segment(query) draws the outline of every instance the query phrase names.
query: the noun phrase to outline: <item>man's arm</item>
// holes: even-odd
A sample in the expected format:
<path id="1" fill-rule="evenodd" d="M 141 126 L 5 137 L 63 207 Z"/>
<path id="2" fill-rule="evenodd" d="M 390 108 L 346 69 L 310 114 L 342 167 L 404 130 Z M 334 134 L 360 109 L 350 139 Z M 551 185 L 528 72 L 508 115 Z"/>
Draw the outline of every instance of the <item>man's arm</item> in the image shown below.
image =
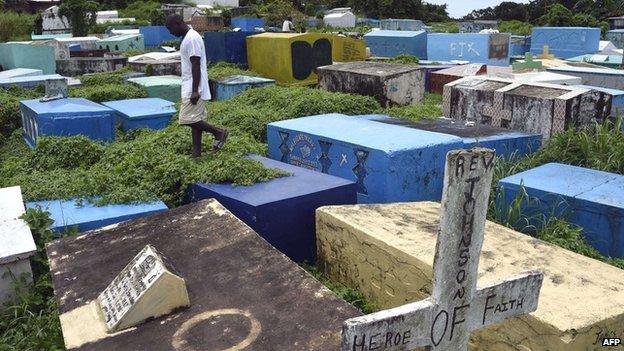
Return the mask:
<path id="1" fill-rule="evenodd" d="M 192 72 L 192 93 L 190 98 L 190 102 L 194 105 L 197 103 L 200 97 L 199 91 L 199 86 L 201 79 L 201 61 L 200 57 L 196 56 L 192 56 L 190 57 Z"/>

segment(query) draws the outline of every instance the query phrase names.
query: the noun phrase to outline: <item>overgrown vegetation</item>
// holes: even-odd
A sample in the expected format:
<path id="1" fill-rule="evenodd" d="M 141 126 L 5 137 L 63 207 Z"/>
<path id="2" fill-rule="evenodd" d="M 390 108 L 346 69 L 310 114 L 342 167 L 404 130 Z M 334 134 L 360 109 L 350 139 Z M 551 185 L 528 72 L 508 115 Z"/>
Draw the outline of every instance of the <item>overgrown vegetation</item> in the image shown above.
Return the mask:
<path id="1" fill-rule="evenodd" d="M 248 70 L 241 69 L 237 65 L 229 63 L 223 62 L 218 62 L 208 68 L 208 78 L 215 80 L 220 80 L 233 75 L 259 76 L 255 72 Z"/>
<path id="2" fill-rule="evenodd" d="M 441 105 L 442 101 L 442 96 L 439 94 L 426 93 L 424 102 L 421 104 L 417 104 L 405 106 L 396 106 L 388 108 L 383 112 L 391 116 L 397 118 L 415 121 L 440 117 L 443 114 Z"/>
<path id="3" fill-rule="evenodd" d="M 119 22 L 113 22 L 109 21 L 101 23 L 94 23 L 90 25 L 89 32 L 95 34 L 104 34 L 110 28 L 116 28 L 120 29 L 129 28 L 138 28 L 141 26 L 145 26 L 151 23 L 147 20 L 138 19 L 134 21 L 130 20 L 126 20 Z"/>
<path id="4" fill-rule="evenodd" d="M 147 92 L 143 87 L 133 84 L 103 84 L 99 85 L 93 85 L 69 88 L 69 97 L 79 97 L 87 99 L 94 102 L 100 102 L 118 100 L 137 98 L 147 97 Z"/>
<path id="5" fill-rule="evenodd" d="M 15 277 L 14 288 L 19 298 L 13 302 L 0 308 L 0 350 L 64 350 L 64 346 L 56 302 L 53 292 L 47 257 L 45 250 L 45 244 L 53 239 L 53 233 L 49 228 L 53 221 L 49 218 L 49 213 L 36 209 L 28 209 L 22 218 L 28 223 L 37 247 L 37 253 L 30 259 L 33 274 L 31 283 L 26 275 Z"/>
<path id="6" fill-rule="evenodd" d="M 515 20 L 509 21 L 498 21 L 498 28 L 501 33 L 510 33 L 513 35 L 520 35 L 524 36 L 531 35 L 532 30 L 533 26 L 529 23 L 521 21 Z"/>
<path id="7" fill-rule="evenodd" d="M 96 13 L 99 9 L 99 6 L 97 2 L 90 0 L 65 0 L 59 7 L 59 16 L 66 16 L 71 26 L 73 37 L 79 37 L 86 36 L 91 26 L 95 25 L 96 21 Z"/>
<path id="8" fill-rule="evenodd" d="M 41 86 L 35 89 L 24 89 L 17 87 L 12 87 L 9 89 L 0 89 L 0 146 L 3 140 L 7 137 L 16 129 L 21 125 L 19 105 L 21 100 L 26 100 L 45 96 L 43 86 Z"/>
<path id="9" fill-rule="evenodd" d="M 26 40 L 30 40 L 31 33 L 34 31 L 35 25 L 36 15 L 20 14 L 10 11 L 0 12 L 0 42 Z"/>

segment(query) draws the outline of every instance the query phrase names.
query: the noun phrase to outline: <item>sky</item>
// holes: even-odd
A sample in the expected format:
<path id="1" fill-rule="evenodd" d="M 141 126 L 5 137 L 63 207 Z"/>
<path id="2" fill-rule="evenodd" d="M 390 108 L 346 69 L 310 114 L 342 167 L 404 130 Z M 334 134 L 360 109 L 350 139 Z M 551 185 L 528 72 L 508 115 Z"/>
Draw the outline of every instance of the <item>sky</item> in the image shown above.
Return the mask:
<path id="1" fill-rule="evenodd" d="M 460 18 L 474 10 L 497 5 L 505 0 L 426 0 L 424 2 L 436 4 L 448 4 L 447 8 L 450 16 L 454 18 Z M 527 3 L 529 0 L 507 0 L 505 1 L 510 1 Z"/>

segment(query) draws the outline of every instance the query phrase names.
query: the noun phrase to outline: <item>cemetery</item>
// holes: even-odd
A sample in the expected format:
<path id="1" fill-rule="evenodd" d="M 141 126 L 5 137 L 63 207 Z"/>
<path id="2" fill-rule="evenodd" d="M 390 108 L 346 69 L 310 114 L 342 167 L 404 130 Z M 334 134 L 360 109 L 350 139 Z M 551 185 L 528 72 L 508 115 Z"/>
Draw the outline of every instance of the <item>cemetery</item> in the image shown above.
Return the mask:
<path id="1" fill-rule="evenodd" d="M 457 3 L 320 1 L 316 2 L 203 0 L 196 3 L 50 1 L 0 2 L 0 127 L 0 350 L 290 350 L 297 351 L 526 350 L 579 351 L 621 347 L 624 328 L 624 71 L 621 30 L 615 25 L 624 8 L 590 2 L 505 2 L 457 15 Z M 196 30 L 203 45 L 210 98 L 187 102 L 186 37 L 174 35 L 170 14 L 181 15 L 179 25 Z M 184 121 L 184 116 L 205 116 L 207 124 Z"/>

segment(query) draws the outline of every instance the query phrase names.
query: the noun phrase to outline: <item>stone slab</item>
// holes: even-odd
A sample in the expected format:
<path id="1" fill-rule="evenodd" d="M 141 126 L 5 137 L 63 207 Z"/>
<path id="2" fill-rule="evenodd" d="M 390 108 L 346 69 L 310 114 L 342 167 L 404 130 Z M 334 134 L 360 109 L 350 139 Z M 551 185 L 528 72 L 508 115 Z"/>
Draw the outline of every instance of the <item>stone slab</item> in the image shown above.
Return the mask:
<path id="1" fill-rule="evenodd" d="M 8 88 L 12 86 L 17 86 L 23 88 L 35 88 L 40 85 L 45 85 L 45 81 L 49 79 L 53 79 L 54 80 L 63 78 L 63 76 L 56 74 L 51 74 L 49 75 L 43 75 L 29 76 L 9 78 L 0 79 L 0 87 L 4 88 Z"/>
<path id="2" fill-rule="evenodd" d="M 498 66 L 509 66 L 510 62 L 510 55 L 509 51 L 510 41 L 510 34 L 488 33 L 430 33 L 427 39 L 427 56 L 428 60 L 432 60 L 451 61 L 455 60 Z"/>
<path id="3" fill-rule="evenodd" d="M 144 87 L 147 91 L 148 97 L 155 98 L 159 98 L 176 103 L 180 100 L 181 92 L 181 84 L 182 80 L 180 76 L 166 75 L 168 76 L 163 76 L 141 77 L 128 79 L 128 82 L 134 83 Z"/>
<path id="4" fill-rule="evenodd" d="M 542 54 L 544 46 L 548 45 L 550 54 L 558 58 L 564 59 L 585 54 L 593 54 L 599 52 L 599 45 L 601 34 L 600 28 L 577 27 L 535 27 L 532 29 L 531 42 L 531 53 L 535 56 Z"/>
<path id="5" fill-rule="evenodd" d="M 527 72 L 525 73 L 515 73 L 512 75 L 513 79 L 521 82 L 538 83 L 558 84 L 565 85 L 579 85 L 582 83 L 582 79 L 579 77 L 569 75 L 561 74 L 550 72 Z"/>
<path id="6" fill-rule="evenodd" d="M 463 147 L 462 139 L 454 136 L 376 122 L 371 120 L 338 114 L 328 114 L 294 119 L 271 123 L 268 126 L 269 157 L 273 159 L 355 181 L 358 189 L 358 203 L 378 203 L 437 199 L 441 197 L 445 155 L 448 151 Z"/>
<path id="7" fill-rule="evenodd" d="M 20 110 L 25 141 L 31 147 L 35 147 L 39 136 L 63 136 L 84 135 L 94 140 L 105 141 L 111 141 L 115 139 L 114 122 L 114 111 L 101 105 L 82 98 L 65 98 L 43 102 L 38 99 L 20 101 Z"/>
<path id="8" fill-rule="evenodd" d="M 3 68 L 5 70 L 17 68 L 23 68 L 40 69 L 45 74 L 56 74 L 55 55 L 55 51 L 53 47 L 45 45 L 40 45 L 24 43 L 0 43 L 0 64 Z"/>
<path id="9" fill-rule="evenodd" d="M 42 70 L 38 69 L 22 68 L 14 68 L 16 69 L 11 69 L 3 71 L 0 72 L 0 80 L 4 80 L 4 79 L 21 77 L 38 76 L 43 75 Z"/>
<path id="10" fill-rule="evenodd" d="M 545 273 L 537 310 L 531 314 L 496 324 L 473 334 L 471 341 L 471 350 L 499 350 L 503 351 L 522 350 L 579 351 L 600 349 L 595 343 L 598 337 L 611 337 L 624 334 L 624 272 L 616 267 L 585 257 L 487 221 L 478 273 L 479 287 L 489 283 L 537 266 Z M 322 269 L 333 279 L 362 291 L 366 297 L 382 308 L 390 308 L 426 298 L 432 293 L 432 271 L 439 220 L 440 204 L 423 202 L 380 205 L 334 206 L 317 210 L 317 244 Z"/>
<path id="11" fill-rule="evenodd" d="M 26 208 L 40 208 L 46 211 L 50 212 L 50 217 L 54 222 L 49 229 L 62 234 L 65 230 L 75 228 L 80 232 L 101 228 L 113 224 L 132 219 L 138 218 L 152 214 L 162 212 L 167 210 L 167 206 L 161 201 L 156 201 L 148 203 L 132 204 L 120 204 L 100 206 L 96 206 L 85 201 L 71 200 L 49 200 L 45 201 L 33 201 L 26 204 Z"/>
<path id="12" fill-rule="evenodd" d="M 424 72 L 417 67 L 412 66 L 375 62 L 350 62 L 318 67 L 316 71 L 319 78 L 319 88 L 327 91 L 349 93 L 370 96 L 374 97 L 382 106 L 387 107 L 394 105 L 408 105 L 423 102 L 425 90 Z"/>
<path id="13" fill-rule="evenodd" d="M 619 54 L 602 54 L 587 54 L 573 57 L 567 59 L 567 61 L 574 62 L 590 63 L 599 66 L 615 69 L 620 69 L 623 65 L 623 56 Z"/>
<path id="14" fill-rule="evenodd" d="M 324 205 L 355 204 L 357 200 L 355 183 L 341 178 L 309 170 L 259 156 L 251 156 L 251 158 L 270 168 L 278 169 L 290 175 L 249 186 L 234 186 L 227 184 L 195 184 L 190 187 L 187 198 L 191 201 L 213 198 L 217 200 L 277 249 L 296 262 L 315 262 L 316 255 L 315 234 L 315 210 Z"/>
<path id="15" fill-rule="evenodd" d="M 204 32 L 204 42 L 206 49 L 206 59 L 212 63 L 220 62 L 222 61 L 247 66 L 247 52 L 246 37 L 247 37 L 258 33 L 251 31 L 240 31 L 236 32 Z"/>
<path id="16" fill-rule="evenodd" d="M 173 40 L 180 40 L 169 32 L 165 26 L 139 26 L 139 33 L 143 35 L 144 40 L 144 44 L 146 48 L 159 47 L 163 42 Z"/>
<path id="17" fill-rule="evenodd" d="M 122 223 L 112 228 L 54 241 L 47 248 L 65 343 L 67 350 L 223 350 L 227 349 L 282 350 L 334 350 L 339 348 L 341 323 L 346 319 L 360 315 L 359 311 L 336 296 L 299 267 L 271 246 L 215 200 L 207 200 L 178 208 L 160 214 Z M 153 319 L 121 333 L 107 334 L 104 330 L 87 327 L 95 317 L 92 302 L 129 260 L 148 243 L 169 259 L 177 274 L 185 280 L 190 300 L 190 307 L 160 318 Z"/>
<path id="18" fill-rule="evenodd" d="M 370 49 L 371 55 L 377 57 L 395 57 L 401 54 L 407 54 L 415 56 L 421 59 L 427 59 L 427 34 L 424 30 L 415 31 L 381 30 L 377 30 L 366 33 L 363 37 L 367 45 Z"/>
<path id="19" fill-rule="evenodd" d="M 241 75 L 234 75 L 218 81 L 210 81 L 214 86 L 215 95 L 213 99 L 219 101 L 231 99 L 241 93 L 248 89 L 270 86 L 275 84 L 275 80 L 258 77 L 254 77 Z"/>
<path id="20" fill-rule="evenodd" d="M 141 51 L 145 50 L 144 37 L 140 34 L 127 34 L 123 35 L 119 35 L 101 39 L 97 43 L 98 49 L 106 49 L 112 52 L 125 52 L 131 50 L 137 50 Z"/>
<path id="21" fill-rule="evenodd" d="M 468 149 L 475 147 L 481 147 L 496 150 L 496 156 L 509 157 L 522 157 L 537 151 L 541 146 L 542 137 L 541 134 L 520 132 L 486 125 L 478 125 L 468 124 L 462 121 L 456 121 L 448 118 L 424 119 L 416 122 L 392 118 L 381 115 L 371 117 L 371 120 L 412 128 L 450 135 L 462 138 L 463 144 L 462 149 Z"/>
<path id="22" fill-rule="evenodd" d="M 614 257 L 624 257 L 624 176 L 585 168 L 555 163 L 549 163 L 511 176 L 500 180 L 498 184 L 505 194 L 499 205 L 503 208 L 507 208 L 516 197 L 523 187 L 529 198 L 522 201 L 521 205 L 527 215 L 548 216 L 551 212 L 560 217 L 567 218 L 568 221 L 581 227 L 586 241 L 604 255 Z M 537 222 L 532 225 L 541 226 Z"/>
<path id="23" fill-rule="evenodd" d="M 567 66 L 563 67 L 548 67 L 546 71 L 579 77 L 582 79 L 582 84 L 605 88 L 613 89 L 624 90 L 624 71 L 605 68 L 598 68 L 578 67 Z"/>
<path id="24" fill-rule="evenodd" d="M 32 280 L 32 274 L 29 259 L 36 251 L 36 246 L 29 227 L 27 223 L 18 217 L 23 215 L 25 211 L 20 186 L 14 186 L 12 187 L 0 188 L 0 241 L 3 245 L 0 245 L 0 305 L 14 298 L 14 292 L 12 284 L 15 278 L 19 278 L 22 273 L 28 274 Z"/>
<path id="25" fill-rule="evenodd" d="M 264 28 L 265 24 L 265 20 L 261 18 L 240 17 L 236 18 L 231 18 L 231 27 L 232 29 L 236 28 L 240 28 L 241 31 L 254 32 L 256 28 Z"/>
<path id="26" fill-rule="evenodd" d="M 126 131 L 141 128 L 147 128 L 156 130 L 165 128 L 170 122 L 172 117 L 177 111 L 173 102 L 157 98 L 141 98 L 137 99 L 130 99 L 104 102 L 101 104 L 114 110 L 116 115 L 116 121 L 121 124 L 122 130 Z"/>
<path id="27" fill-rule="evenodd" d="M 444 85 L 464 77 L 479 75 L 504 76 L 512 74 L 512 70 L 510 67 L 506 67 L 487 65 L 474 64 L 472 65 L 457 65 L 445 68 L 431 73 L 430 84 L 430 91 L 441 94 L 443 93 Z"/>

